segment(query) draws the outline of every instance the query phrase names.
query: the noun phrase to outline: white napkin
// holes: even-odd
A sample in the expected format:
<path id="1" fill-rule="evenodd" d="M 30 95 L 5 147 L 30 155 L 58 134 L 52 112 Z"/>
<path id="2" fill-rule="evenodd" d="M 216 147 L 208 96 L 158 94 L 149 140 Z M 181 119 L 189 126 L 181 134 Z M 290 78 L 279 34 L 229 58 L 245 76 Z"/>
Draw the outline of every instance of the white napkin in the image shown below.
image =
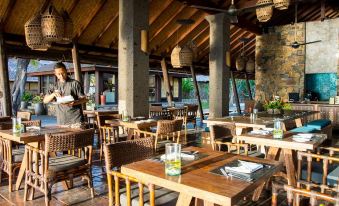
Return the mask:
<path id="1" fill-rule="evenodd" d="M 195 155 L 193 154 L 181 153 L 181 159 L 184 160 L 194 160 L 195 159 Z M 161 155 L 160 159 L 163 160 L 167 159 L 166 158 L 166 155 L 164 154 L 162 155 Z"/>
<path id="2" fill-rule="evenodd" d="M 251 173 L 256 171 L 264 167 L 263 166 L 262 164 L 261 164 L 239 160 L 239 166 L 237 167 L 233 167 L 225 166 L 225 169 L 229 171 L 235 172 L 246 173 Z"/>
<path id="3" fill-rule="evenodd" d="M 300 142 L 306 142 L 311 141 L 312 137 L 314 137 L 314 134 L 306 133 L 300 133 L 292 136 L 293 141 Z"/>
<path id="4" fill-rule="evenodd" d="M 56 100 L 57 98 L 57 103 L 65 103 L 74 101 L 74 100 L 73 96 L 69 95 L 67 96 L 57 97 Z"/>
<path id="5" fill-rule="evenodd" d="M 254 130 L 249 133 L 251 134 L 255 134 L 264 135 L 268 135 L 272 133 L 271 131 L 265 130 Z"/>
<path id="6" fill-rule="evenodd" d="M 36 126 L 27 126 L 26 129 L 26 131 L 35 131 L 40 130 L 40 127 Z"/>

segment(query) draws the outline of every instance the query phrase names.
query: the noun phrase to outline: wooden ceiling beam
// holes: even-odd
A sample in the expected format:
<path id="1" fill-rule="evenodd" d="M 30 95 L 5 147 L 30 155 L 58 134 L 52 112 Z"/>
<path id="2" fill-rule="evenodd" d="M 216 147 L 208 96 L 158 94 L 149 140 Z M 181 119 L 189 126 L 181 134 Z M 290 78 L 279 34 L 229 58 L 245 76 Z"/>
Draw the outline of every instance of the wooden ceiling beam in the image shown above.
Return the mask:
<path id="1" fill-rule="evenodd" d="M 117 12 L 108 23 L 100 32 L 99 34 L 92 43 L 92 45 L 96 45 L 100 40 L 101 38 L 106 32 L 113 23 L 114 22 L 117 20 L 118 20 L 119 14 L 119 12 Z"/>
<path id="2" fill-rule="evenodd" d="M 108 0 L 101 0 L 92 8 L 90 9 L 94 11 L 93 14 L 94 12 L 94 14 L 83 21 L 84 22 L 85 22 L 84 24 L 77 33 L 75 38 L 80 38 L 81 36 L 88 27 L 93 20 L 107 1 Z"/>
<path id="3" fill-rule="evenodd" d="M 71 6 L 70 5 L 69 14 L 70 16 L 71 14 L 74 10 L 78 4 L 79 2 L 79 0 L 74 0 Z"/>
<path id="4" fill-rule="evenodd" d="M 152 25 L 155 20 L 165 11 L 172 2 L 174 0 L 166 0 L 168 1 L 160 0 L 162 1 L 156 0 L 158 1 L 152 1 L 150 7 L 150 13 L 152 10 L 156 10 L 156 13 L 153 15 L 152 16 L 150 15 L 149 21 L 149 25 Z"/>
<path id="5" fill-rule="evenodd" d="M 6 21 L 7 23 L 7 18 L 8 18 L 10 13 L 14 7 L 16 2 L 16 0 L 9 0 L 7 7 L 3 15 L 0 19 L 0 26 L 1 28 Z"/>

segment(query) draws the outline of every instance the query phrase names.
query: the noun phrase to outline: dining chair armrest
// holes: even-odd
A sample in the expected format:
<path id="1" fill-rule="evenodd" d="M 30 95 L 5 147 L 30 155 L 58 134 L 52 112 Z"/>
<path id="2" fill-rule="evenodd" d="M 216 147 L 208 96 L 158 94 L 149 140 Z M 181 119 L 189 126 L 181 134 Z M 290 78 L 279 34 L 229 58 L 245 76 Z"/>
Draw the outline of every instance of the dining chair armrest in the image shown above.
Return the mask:
<path id="1" fill-rule="evenodd" d="M 137 129 L 135 131 L 134 129 L 134 133 L 135 135 L 139 135 L 140 138 L 142 134 L 144 138 L 145 137 L 156 137 L 156 133 L 151 132 Z"/>

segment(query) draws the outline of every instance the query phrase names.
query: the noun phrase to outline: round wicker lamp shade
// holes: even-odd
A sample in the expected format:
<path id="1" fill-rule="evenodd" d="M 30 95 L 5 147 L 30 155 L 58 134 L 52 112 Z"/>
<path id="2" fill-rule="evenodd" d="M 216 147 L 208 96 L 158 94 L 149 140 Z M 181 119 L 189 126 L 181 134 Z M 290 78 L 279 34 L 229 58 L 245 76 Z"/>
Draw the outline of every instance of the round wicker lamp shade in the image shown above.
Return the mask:
<path id="1" fill-rule="evenodd" d="M 29 47 L 34 50 L 39 50 L 46 51 L 50 46 L 46 40 L 44 38 L 42 34 L 41 23 L 41 18 L 40 14 L 37 14 L 27 21 L 24 26 L 25 30 L 25 36 L 26 42 L 28 46 Z"/>
<path id="2" fill-rule="evenodd" d="M 191 66 L 193 61 L 193 53 L 192 49 L 187 46 L 185 46 L 181 48 L 180 46 L 176 46 L 172 51 L 171 56 L 171 63 L 174 69 L 175 68 L 180 68 L 184 66 Z"/>
<path id="3" fill-rule="evenodd" d="M 72 41 L 73 35 L 73 22 L 68 13 L 66 12 L 68 11 L 63 11 L 62 14 L 63 19 L 64 23 L 64 34 L 62 40 L 61 39 L 60 43 L 70 43 Z"/>
<path id="4" fill-rule="evenodd" d="M 251 73 L 253 73 L 255 69 L 255 62 L 253 58 L 248 58 L 248 61 L 246 63 L 246 72 Z"/>
<path id="5" fill-rule="evenodd" d="M 244 55 L 243 54 L 239 55 L 236 59 L 235 64 L 236 64 L 236 68 L 238 71 L 242 71 L 245 70 L 247 59 L 248 58 Z"/>
<path id="6" fill-rule="evenodd" d="M 64 35 L 64 22 L 62 17 L 58 12 L 53 5 L 50 5 L 41 16 L 41 24 L 43 37 L 48 41 L 61 41 Z"/>
<path id="7" fill-rule="evenodd" d="M 288 9 L 289 3 L 290 5 L 290 0 L 273 0 L 274 6 L 275 8 L 281 10 Z"/>
<path id="8" fill-rule="evenodd" d="M 267 22 L 272 17 L 273 13 L 273 6 L 264 6 L 266 7 L 257 8 L 256 11 L 257 18 L 259 21 L 260 22 Z M 272 0 L 258 0 L 256 4 L 257 6 L 264 4 L 272 3 Z"/>

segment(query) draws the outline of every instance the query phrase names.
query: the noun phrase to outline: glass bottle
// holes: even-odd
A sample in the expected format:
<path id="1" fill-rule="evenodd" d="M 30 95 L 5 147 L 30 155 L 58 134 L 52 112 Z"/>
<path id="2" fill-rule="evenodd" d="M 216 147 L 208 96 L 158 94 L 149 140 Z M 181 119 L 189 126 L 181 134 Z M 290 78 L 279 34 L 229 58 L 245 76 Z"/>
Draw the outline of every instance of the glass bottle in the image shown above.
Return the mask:
<path id="1" fill-rule="evenodd" d="M 283 137 L 283 124 L 281 120 L 279 119 L 274 119 L 274 125 L 273 134 L 273 138 L 278 139 L 282 139 Z"/>

